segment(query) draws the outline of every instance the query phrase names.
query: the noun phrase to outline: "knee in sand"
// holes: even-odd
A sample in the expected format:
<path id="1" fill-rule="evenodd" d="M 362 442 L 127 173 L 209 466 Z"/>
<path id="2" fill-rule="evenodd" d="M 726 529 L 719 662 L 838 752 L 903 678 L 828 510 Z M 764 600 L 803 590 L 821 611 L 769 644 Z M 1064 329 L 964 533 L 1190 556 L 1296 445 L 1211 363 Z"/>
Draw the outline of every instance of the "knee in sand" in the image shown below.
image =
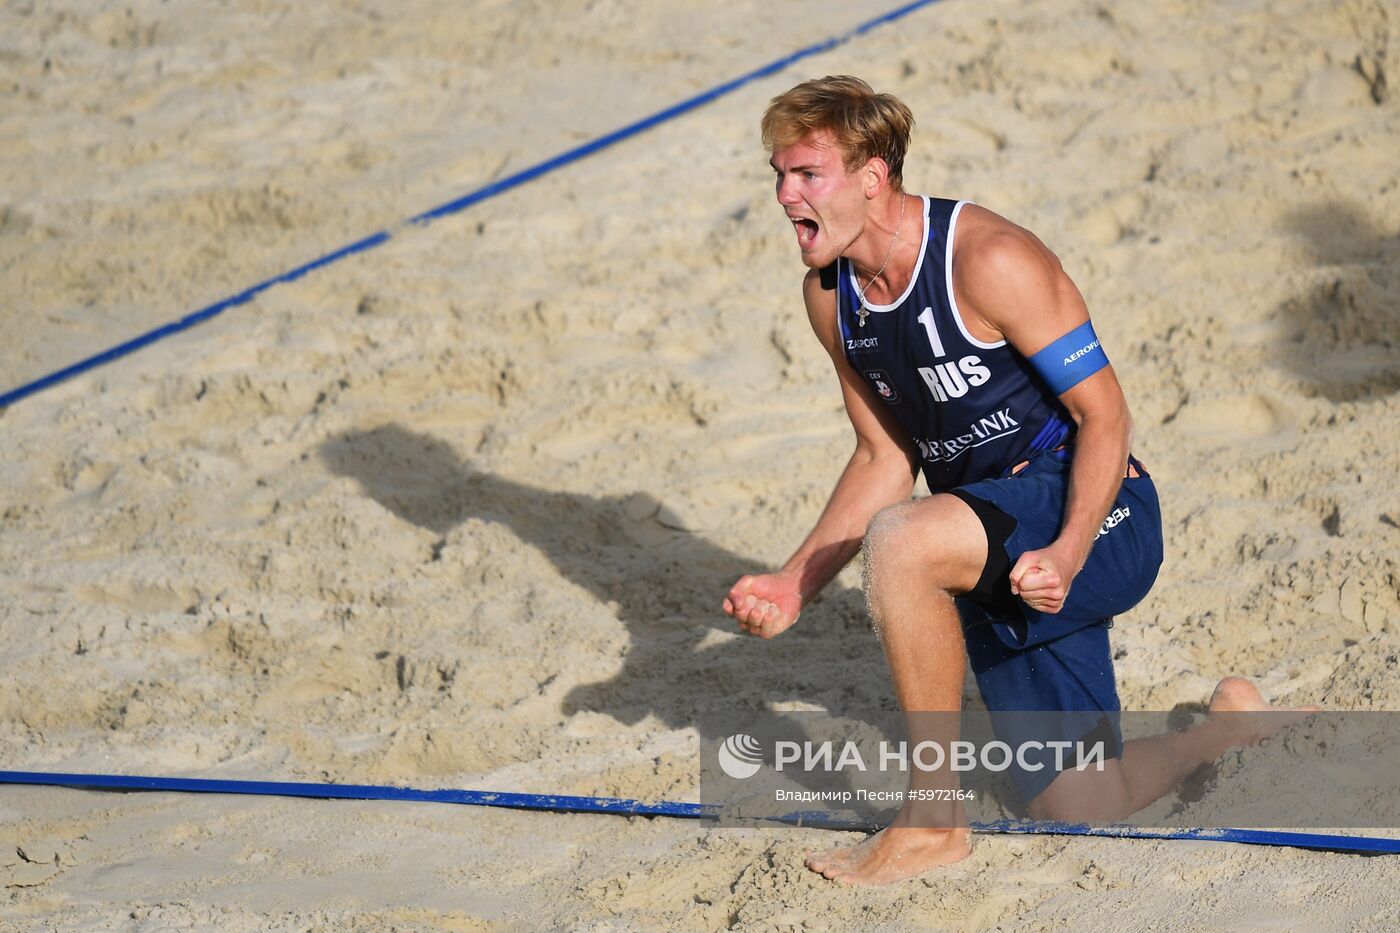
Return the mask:
<path id="1" fill-rule="evenodd" d="M 873 627 L 878 637 L 883 634 L 884 608 L 882 604 L 883 586 L 891 575 L 889 564 L 898 550 L 898 541 L 909 520 L 911 503 L 903 502 L 887 507 L 878 512 L 870 522 L 863 542 L 863 563 L 862 586 Z"/>

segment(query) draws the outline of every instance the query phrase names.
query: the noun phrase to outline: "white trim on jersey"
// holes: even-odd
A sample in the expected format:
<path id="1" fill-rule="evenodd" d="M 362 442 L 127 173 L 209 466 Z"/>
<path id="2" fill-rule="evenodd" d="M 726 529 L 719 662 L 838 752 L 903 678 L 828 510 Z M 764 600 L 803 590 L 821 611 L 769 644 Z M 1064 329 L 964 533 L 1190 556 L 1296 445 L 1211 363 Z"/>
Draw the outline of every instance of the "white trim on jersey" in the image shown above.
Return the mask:
<path id="1" fill-rule="evenodd" d="M 923 203 L 924 234 L 918 260 L 908 284 L 903 294 L 890 305 L 877 305 L 867 301 L 864 306 L 872 312 L 883 313 L 895 310 L 902 305 L 912 292 L 919 277 L 927 251 L 930 237 L 929 232 L 930 198 L 926 195 L 919 195 Z M 847 259 L 846 263 L 849 278 L 856 289 L 855 293 L 858 297 L 861 293 L 853 265 Z"/>
<path id="2" fill-rule="evenodd" d="M 974 202 L 968 201 L 959 201 L 950 215 L 945 254 L 945 272 L 947 296 L 954 320 L 964 338 L 971 344 L 979 348 L 988 350 L 1000 348 L 1006 345 L 1005 339 L 995 343 L 982 342 L 971 335 L 966 326 L 956 301 L 953 278 L 954 235 L 957 220 L 963 207 Z"/>

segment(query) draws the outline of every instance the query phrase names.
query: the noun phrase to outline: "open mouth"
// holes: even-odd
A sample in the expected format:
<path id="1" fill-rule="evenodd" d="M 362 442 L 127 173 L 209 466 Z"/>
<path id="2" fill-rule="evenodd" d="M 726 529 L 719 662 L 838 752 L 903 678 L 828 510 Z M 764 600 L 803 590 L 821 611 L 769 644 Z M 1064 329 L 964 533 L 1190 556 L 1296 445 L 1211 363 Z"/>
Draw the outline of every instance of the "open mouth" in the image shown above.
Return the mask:
<path id="1" fill-rule="evenodd" d="M 791 218 L 795 228 L 800 248 L 807 249 L 812 245 L 819 233 L 819 225 L 815 221 L 805 218 Z"/>

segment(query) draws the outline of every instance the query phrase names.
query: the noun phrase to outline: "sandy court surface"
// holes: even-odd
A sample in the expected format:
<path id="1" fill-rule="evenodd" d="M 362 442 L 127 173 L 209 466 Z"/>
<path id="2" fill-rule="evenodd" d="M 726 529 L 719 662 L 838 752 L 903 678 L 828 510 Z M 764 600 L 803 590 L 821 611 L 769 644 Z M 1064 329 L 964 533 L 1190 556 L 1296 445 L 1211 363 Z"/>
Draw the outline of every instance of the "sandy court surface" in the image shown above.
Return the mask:
<path id="1" fill-rule="evenodd" d="M 1198 704 L 1227 673 L 1253 675 L 1271 697 L 1344 709 L 1400 709 L 1400 429 L 1400 13 L 1389 3 L 1301 1 L 1124 5 L 947 0 L 577 165 L 268 293 L 215 321 L 0 412 L 0 762 L 4 768 L 377 783 L 684 799 L 697 795 L 696 712 L 721 707 L 888 708 L 894 703 L 879 647 L 865 622 L 854 564 L 791 632 L 768 644 L 738 637 L 717 606 L 735 576 L 783 561 L 816 517 L 852 443 L 827 360 L 806 327 L 791 231 L 776 206 L 755 126 L 767 98 L 812 75 L 853 72 L 904 97 L 920 120 L 905 173 L 912 190 L 973 199 L 1039 232 L 1083 289 L 1137 418 L 1136 449 L 1162 491 L 1168 558 L 1154 593 L 1114 628 L 1119 689 L 1128 709 Z M 769 4 L 761 14 L 663 3 L 300 4 L 136 1 L 127 5 L 7 4 L 0 15 L 0 388 L 10 388 L 877 14 L 834 2 Z M 945 872 L 880 891 L 841 891 L 802 869 L 801 852 L 833 834 L 415 805 L 92 793 L 0 788 L 0 929 L 1059 929 L 1382 928 L 1400 923 L 1392 861 L 1215 844 L 980 837 L 971 858 Z M 1247 769 L 1256 749 L 1221 766 Z"/>

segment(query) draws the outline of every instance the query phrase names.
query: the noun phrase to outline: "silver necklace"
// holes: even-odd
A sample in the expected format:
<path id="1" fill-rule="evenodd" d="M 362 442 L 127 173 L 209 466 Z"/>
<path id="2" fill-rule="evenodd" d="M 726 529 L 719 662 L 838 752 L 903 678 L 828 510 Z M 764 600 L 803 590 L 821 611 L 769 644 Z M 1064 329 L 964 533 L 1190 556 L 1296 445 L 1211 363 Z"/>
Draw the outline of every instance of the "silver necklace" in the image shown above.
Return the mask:
<path id="1" fill-rule="evenodd" d="M 855 285 L 861 304 L 857 311 L 860 327 L 864 327 L 868 316 L 870 312 L 864 291 L 869 289 L 884 271 L 892 255 L 894 245 L 899 236 L 905 211 L 906 201 L 906 196 L 901 193 L 901 203 L 900 212 L 895 231 L 885 257 L 878 271 L 872 276 L 863 290 L 859 285 L 858 276 L 854 277 Z"/>

